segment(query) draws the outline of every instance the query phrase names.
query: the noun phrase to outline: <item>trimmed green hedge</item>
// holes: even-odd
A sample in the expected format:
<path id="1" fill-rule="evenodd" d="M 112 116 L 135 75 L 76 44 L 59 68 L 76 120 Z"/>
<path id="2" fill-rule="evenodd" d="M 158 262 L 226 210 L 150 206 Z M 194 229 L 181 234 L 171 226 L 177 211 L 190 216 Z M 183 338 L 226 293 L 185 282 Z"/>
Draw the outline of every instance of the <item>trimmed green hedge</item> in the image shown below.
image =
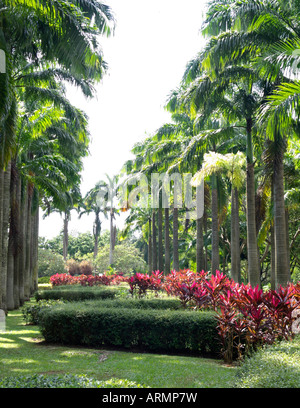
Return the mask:
<path id="1" fill-rule="evenodd" d="M 121 299 L 105 299 L 101 300 L 97 299 L 93 300 L 85 300 L 84 303 L 86 307 L 90 307 L 92 309 L 113 308 L 146 309 L 161 309 L 182 310 L 181 302 L 175 298 L 167 298 L 159 299 L 161 298 L 145 299 L 125 299 L 119 298 Z M 52 307 L 55 305 L 64 303 L 67 301 L 62 299 L 56 300 L 51 299 L 49 300 L 42 299 L 33 304 L 25 304 L 22 308 L 22 313 L 26 324 L 30 324 L 37 325 L 39 320 L 39 314 L 42 309 L 48 307 Z"/>
<path id="2" fill-rule="evenodd" d="M 36 301 L 43 300 L 56 300 L 77 301 L 93 299 L 113 299 L 119 291 L 118 289 L 106 288 L 80 287 L 75 288 L 69 287 L 48 289 L 39 291 L 35 293 L 35 297 Z"/>
<path id="3" fill-rule="evenodd" d="M 109 346 L 131 349 L 139 349 L 158 352 L 175 352 L 190 353 L 220 357 L 221 344 L 217 332 L 217 323 L 214 313 L 210 312 L 167 310 L 108 308 L 92 308 L 91 305 L 77 302 L 76 306 L 70 303 L 41 310 L 39 317 L 39 324 L 41 332 L 47 342 L 71 345 L 80 345 L 96 347 Z"/>
<path id="4" fill-rule="evenodd" d="M 6 377 L 0 380 L 0 388 L 150 388 L 148 387 L 126 379 L 116 379 L 114 378 L 107 381 L 101 381 L 81 375 L 71 375 L 73 374 L 57 375 L 34 374 L 32 375 Z"/>
<path id="5" fill-rule="evenodd" d="M 149 299 L 145 298 L 116 298 L 114 299 L 103 299 L 87 300 L 80 303 L 86 307 L 90 307 L 91 309 L 106 308 L 136 309 L 161 309 L 165 310 L 169 309 L 174 310 L 183 310 L 180 300 L 176 298 L 153 298 Z"/>

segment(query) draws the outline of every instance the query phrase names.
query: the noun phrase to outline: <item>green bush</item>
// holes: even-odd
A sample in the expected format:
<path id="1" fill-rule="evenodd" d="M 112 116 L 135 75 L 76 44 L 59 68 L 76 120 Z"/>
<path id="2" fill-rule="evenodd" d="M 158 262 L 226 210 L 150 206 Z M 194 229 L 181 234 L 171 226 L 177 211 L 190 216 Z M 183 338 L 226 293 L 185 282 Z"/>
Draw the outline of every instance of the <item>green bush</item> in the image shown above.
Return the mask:
<path id="1" fill-rule="evenodd" d="M 139 349 L 158 352 L 174 352 L 193 353 L 215 357 L 220 357 L 220 343 L 217 332 L 217 322 L 214 313 L 182 310 L 162 310 L 118 308 L 100 308 L 92 307 L 90 303 L 77 302 L 75 306 L 71 303 L 42 310 L 39 315 L 39 324 L 42 334 L 47 342 L 74 345 L 81 345 L 95 347 L 111 346 L 132 349 Z"/>
<path id="2" fill-rule="evenodd" d="M 152 309 L 164 309 L 177 310 L 182 308 L 180 301 L 178 299 L 172 298 L 159 299 L 153 298 L 155 299 L 121 299 L 87 300 L 84 302 L 85 306 L 90 306 L 88 307 L 98 309 L 105 308 L 109 308 Z M 22 310 L 23 318 L 26 324 L 32 324 L 37 325 L 39 320 L 39 311 L 46 307 L 51 307 L 61 303 L 65 303 L 67 300 L 47 300 L 43 299 L 38 301 L 34 304 L 30 304 L 23 306 Z"/>
<path id="3" fill-rule="evenodd" d="M 107 381 L 101 381 L 81 375 L 73 375 L 69 374 L 61 375 L 55 375 L 33 374 L 34 375 L 16 376 L 7 377 L 0 380 L 0 388 L 149 388 L 149 387 L 124 379 L 117 379 L 113 378 Z"/>
<path id="4" fill-rule="evenodd" d="M 49 249 L 43 249 L 39 248 L 38 267 L 38 277 L 42 277 L 46 276 L 49 277 L 57 273 L 64 273 L 66 272 L 63 257 L 59 254 L 53 252 Z"/>
<path id="5" fill-rule="evenodd" d="M 133 245 L 128 243 L 123 243 L 119 245 L 116 245 L 114 249 L 113 262 L 113 269 L 115 273 L 123 273 L 127 275 L 136 272 L 145 272 L 147 269 L 147 265 L 143 258 L 140 250 Z M 109 257 L 110 249 L 108 244 L 102 248 L 99 249 L 99 252 L 94 262 L 95 271 L 96 270 L 100 273 L 104 273 L 105 271 L 109 271 L 110 267 Z"/>
<path id="6" fill-rule="evenodd" d="M 299 335 L 292 341 L 285 341 L 264 347 L 245 360 L 242 364 L 237 374 L 238 378 L 236 385 L 237 388 L 300 388 L 300 337 Z"/>
<path id="7" fill-rule="evenodd" d="M 48 276 L 45 276 L 38 278 L 38 284 L 50 284 L 50 277 Z"/>
<path id="8" fill-rule="evenodd" d="M 78 301 L 92 299 L 113 299 L 116 295 L 119 290 L 111 288 L 87 287 L 82 287 L 80 286 L 76 287 L 69 285 L 71 286 L 42 290 L 35 293 L 35 297 L 36 301 L 43 300 L 57 300 L 74 301 Z"/>
<path id="9" fill-rule="evenodd" d="M 98 301 L 98 300 L 89 301 L 85 302 L 86 307 L 88 304 L 92 309 L 93 307 L 98 308 L 119 308 L 123 309 L 127 308 L 132 309 L 154 309 L 159 310 L 157 309 L 168 310 L 166 309 L 175 310 L 182 310 L 182 306 L 179 299 L 173 298 L 155 298 L 149 299 L 129 298 L 125 299 L 119 298 L 121 299 L 106 300 L 102 300 Z"/>
<path id="10" fill-rule="evenodd" d="M 26 304 L 22 307 L 21 311 L 26 324 L 38 325 L 39 312 L 44 308 L 53 306 L 59 304 L 63 303 L 63 301 L 61 300 L 41 300 L 34 304 L 30 303 Z"/>

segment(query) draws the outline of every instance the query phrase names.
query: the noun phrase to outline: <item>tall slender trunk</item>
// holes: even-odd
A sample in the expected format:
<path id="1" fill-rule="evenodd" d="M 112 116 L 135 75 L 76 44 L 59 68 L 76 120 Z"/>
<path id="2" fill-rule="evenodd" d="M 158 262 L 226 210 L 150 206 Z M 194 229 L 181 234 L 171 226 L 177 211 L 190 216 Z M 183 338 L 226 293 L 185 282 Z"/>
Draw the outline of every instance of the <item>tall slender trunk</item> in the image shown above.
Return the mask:
<path id="1" fill-rule="evenodd" d="M 151 217 L 149 217 L 148 226 L 149 231 L 148 236 L 148 270 L 149 274 L 151 274 L 153 270 L 153 265 L 152 258 L 153 254 L 152 249 L 152 222 Z"/>
<path id="2" fill-rule="evenodd" d="M 4 200 L 3 193 L 4 172 L 4 171 L 1 167 L 0 170 L 0 309 L 4 309 L 3 304 L 3 300 L 2 300 L 4 293 L 4 289 L 6 290 L 3 285 L 3 279 L 2 258 L 2 252 L 3 232 L 3 198 Z"/>
<path id="3" fill-rule="evenodd" d="M 16 305 L 15 304 L 14 289 L 18 291 L 18 278 L 17 273 L 15 276 L 15 270 L 17 271 L 18 240 L 19 231 L 18 230 L 19 227 L 18 222 L 18 213 L 16 192 L 17 180 L 17 173 L 16 164 L 14 160 L 12 160 L 11 165 L 10 192 L 10 207 L 9 230 L 8 246 L 7 271 L 7 310 L 14 310 Z"/>
<path id="4" fill-rule="evenodd" d="M 232 187 L 231 204 L 231 277 L 235 282 L 239 283 L 241 282 L 240 269 L 240 244 L 239 239 L 240 241 L 239 218 L 239 203 L 238 192 L 237 188 Z"/>
<path id="5" fill-rule="evenodd" d="M 289 212 L 287 208 L 285 210 L 286 231 L 286 239 L 287 257 L 287 262 L 289 270 L 289 274 L 291 275 L 290 266 L 290 247 L 289 230 Z"/>
<path id="6" fill-rule="evenodd" d="M 97 256 L 98 252 L 98 236 L 96 236 L 98 235 L 94 236 L 94 260 Z"/>
<path id="7" fill-rule="evenodd" d="M 34 214 L 33 233 L 32 243 L 33 249 L 32 269 L 33 277 L 32 284 L 33 294 L 38 288 L 38 247 L 39 227 L 39 207 L 38 205 Z"/>
<path id="8" fill-rule="evenodd" d="M 3 202 L 2 225 L 2 254 L 0 268 L 1 266 L 1 277 L 2 295 L 2 299 L 0 299 L 0 308 L 7 312 L 7 272 L 8 250 L 8 230 L 9 226 L 10 196 L 10 189 L 11 167 L 11 162 L 9 162 L 3 175 Z"/>
<path id="9" fill-rule="evenodd" d="M 203 217 L 199 218 L 197 218 L 196 223 L 196 231 L 197 229 L 196 236 L 196 258 L 197 272 L 200 272 L 205 269 L 204 248 L 203 226 Z"/>
<path id="10" fill-rule="evenodd" d="M 152 255 L 153 253 L 152 258 L 153 270 L 156 271 L 157 269 L 158 264 L 157 263 L 157 241 L 156 222 L 156 214 L 154 209 L 152 212 Z"/>
<path id="11" fill-rule="evenodd" d="M 247 204 L 246 208 L 247 214 L 247 248 L 248 270 L 248 278 L 250 283 L 253 287 L 257 286 L 261 287 L 260 272 L 259 254 L 257 241 L 256 222 L 255 199 L 255 186 L 254 163 L 253 157 L 252 136 L 252 118 L 247 118 L 247 169 L 246 192 L 246 198 Z"/>
<path id="12" fill-rule="evenodd" d="M 165 218 L 165 267 L 164 272 L 167 276 L 169 274 L 171 269 L 170 262 L 170 232 L 169 227 L 170 229 L 169 214 L 169 208 L 165 208 L 164 210 Z"/>
<path id="13" fill-rule="evenodd" d="M 161 273 L 164 269 L 163 254 L 163 227 L 162 212 L 162 208 L 159 208 L 158 211 L 158 268 Z"/>
<path id="14" fill-rule="evenodd" d="M 23 179 L 20 187 L 21 191 L 21 195 L 20 200 L 21 200 L 20 211 L 20 255 L 19 270 L 20 294 L 20 300 L 21 306 L 25 301 L 25 292 L 24 290 L 26 278 L 25 279 L 26 273 L 26 242 L 27 220 L 27 207 L 28 203 L 27 196 L 27 184 Z"/>
<path id="15" fill-rule="evenodd" d="M 39 218 L 39 212 L 38 197 L 38 193 L 35 189 L 35 206 L 34 204 L 32 210 L 31 233 L 31 250 L 30 254 L 31 258 L 30 260 L 31 278 L 31 294 L 32 296 L 38 287 L 38 240 Z"/>
<path id="16" fill-rule="evenodd" d="M 212 213 L 212 251 L 211 270 L 211 274 L 215 274 L 217 270 L 219 270 L 220 259 L 219 256 L 219 237 L 218 204 L 218 200 L 217 181 L 217 177 L 214 173 L 212 176 L 212 190 L 211 194 L 212 200 L 211 199 Z"/>
<path id="17" fill-rule="evenodd" d="M 114 250 L 116 245 L 117 239 L 117 227 L 118 226 L 114 225 L 113 232 L 113 250 Z"/>
<path id="18" fill-rule="evenodd" d="M 276 289 L 276 285 L 275 266 L 275 242 L 274 231 L 274 227 L 272 224 L 271 229 L 271 274 L 270 278 L 271 286 L 271 290 L 275 290 Z"/>
<path id="19" fill-rule="evenodd" d="M 270 236 L 271 244 L 270 255 L 271 259 L 270 262 L 271 266 L 270 277 L 271 289 L 274 290 L 276 289 L 275 265 L 275 246 L 274 225 L 274 216 L 272 216 L 270 230 Z M 271 183 L 271 203 L 274 203 L 274 171 L 272 176 Z"/>
<path id="20" fill-rule="evenodd" d="M 114 216 L 112 208 L 110 211 L 110 246 L 109 261 L 109 265 L 112 266 L 113 264 L 113 259 L 114 241 L 114 233 L 113 218 Z"/>
<path id="21" fill-rule="evenodd" d="M 16 221 L 17 229 L 16 227 L 15 246 L 14 273 L 14 300 L 15 308 L 18 308 L 23 305 L 24 301 L 24 297 L 23 282 L 20 271 L 21 259 L 22 238 L 21 231 L 21 181 L 19 173 L 17 169 L 16 174 L 15 196 L 16 204 L 15 213 Z"/>
<path id="22" fill-rule="evenodd" d="M 6 284 L 7 282 L 6 295 L 6 301 L 7 309 L 8 311 L 13 310 L 14 310 L 15 307 L 14 302 L 14 250 L 13 233 L 10 228 L 9 235 L 8 245 L 7 260 L 7 277 Z"/>
<path id="23" fill-rule="evenodd" d="M 32 210 L 32 204 L 33 188 L 33 184 L 27 184 L 27 208 L 26 223 L 27 221 L 26 230 L 26 238 L 25 247 L 26 255 L 25 270 L 24 293 L 25 300 L 29 300 L 31 293 L 31 277 L 32 273 L 31 268 L 31 238 L 32 218 L 31 214 Z"/>
<path id="24" fill-rule="evenodd" d="M 69 215 L 68 211 L 67 210 L 64 214 L 63 227 L 63 257 L 65 262 L 66 262 L 68 254 L 68 245 L 69 235 L 68 231 Z"/>
<path id="25" fill-rule="evenodd" d="M 99 237 L 101 229 L 101 224 L 99 216 L 99 211 L 96 211 L 95 215 L 95 219 L 93 228 L 94 242 L 94 260 L 97 256 L 98 252 L 98 245 Z"/>
<path id="26" fill-rule="evenodd" d="M 178 208 L 174 207 L 173 212 L 173 268 L 175 271 L 179 271 L 179 252 L 178 233 L 179 224 L 178 219 Z"/>
<path id="27" fill-rule="evenodd" d="M 207 211 L 205 205 L 204 207 L 203 223 L 204 233 L 206 237 L 207 235 L 207 231 L 208 227 L 207 222 Z M 207 271 L 208 271 L 208 252 L 207 245 L 204 245 L 204 270 Z"/>
<path id="28" fill-rule="evenodd" d="M 290 271 L 288 263 L 288 253 L 286 231 L 286 218 L 284 198 L 284 179 L 283 160 L 284 154 L 282 150 L 276 154 L 274 162 L 274 228 L 275 250 L 275 267 L 276 287 L 280 286 L 286 286 L 290 280 Z"/>

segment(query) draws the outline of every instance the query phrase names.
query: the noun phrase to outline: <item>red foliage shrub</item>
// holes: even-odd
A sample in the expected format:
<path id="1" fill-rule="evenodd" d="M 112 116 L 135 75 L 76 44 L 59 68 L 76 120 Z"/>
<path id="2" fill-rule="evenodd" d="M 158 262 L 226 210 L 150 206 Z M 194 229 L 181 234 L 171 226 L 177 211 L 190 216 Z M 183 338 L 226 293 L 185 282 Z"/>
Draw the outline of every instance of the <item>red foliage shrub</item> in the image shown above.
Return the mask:
<path id="1" fill-rule="evenodd" d="M 179 297 L 184 307 L 190 302 L 194 300 L 194 296 L 197 291 L 198 297 L 200 293 L 199 290 L 200 289 L 199 284 L 203 283 L 207 277 L 207 273 L 203 271 L 200 273 L 196 273 L 188 269 L 183 270 L 178 271 L 180 272 L 173 271 L 168 275 L 164 278 L 163 289 L 170 295 Z"/>
<path id="2" fill-rule="evenodd" d="M 82 274 L 78 276 L 73 276 L 69 274 L 57 274 L 50 277 L 50 282 L 53 286 L 70 285 L 79 284 L 83 286 L 107 285 L 114 284 L 118 284 L 125 279 L 116 275 L 107 276 L 106 274 L 101 275 L 90 275 Z"/>
<path id="3" fill-rule="evenodd" d="M 162 279 L 162 275 L 163 274 L 158 271 L 154 272 L 153 271 L 151 275 L 145 274 L 137 273 L 131 277 L 126 279 L 125 281 L 129 284 L 130 288 L 130 292 L 132 295 L 136 293 L 137 293 L 138 297 L 142 297 L 142 296 L 146 295 L 147 290 L 152 290 L 156 292 L 156 293 L 161 289 Z"/>
<path id="4" fill-rule="evenodd" d="M 73 277 L 69 274 L 65 273 L 66 274 L 56 274 L 51 276 L 50 279 L 50 283 L 54 286 L 69 285 L 74 283 Z"/>

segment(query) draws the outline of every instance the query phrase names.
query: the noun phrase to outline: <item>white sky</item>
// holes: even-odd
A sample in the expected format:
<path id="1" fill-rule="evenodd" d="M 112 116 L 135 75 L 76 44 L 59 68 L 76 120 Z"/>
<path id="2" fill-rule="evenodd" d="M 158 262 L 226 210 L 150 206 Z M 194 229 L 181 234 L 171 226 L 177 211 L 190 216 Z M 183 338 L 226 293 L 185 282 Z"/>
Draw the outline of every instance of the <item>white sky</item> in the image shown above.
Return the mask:
<path id="1" fill-rule="evenodd" d="M 92 139 L 90 147 L 90 156 L 84 160 L 84 167 L 81 190 L 83 195 L 101 179 L 105 178 L 105 172 L 111 176 L 118 174 L 125 161 L 131 157 L 130 151 L 135 143 L 142 140 L 148 134 L 154 133 L 161 125 L 170 121 L 170 114 L 163 108 L 169 93 L 179 85 L 186 65 L 201 49 L 204 41 L 199 32 L 204 15 L 206 0 L 150 0 L 107 0 L 106 4 L 111 6 L 117 21 L 115 36 L 101 40 L 105 61 L 109 64 L 109 69 L 102 82 L 97 88 L 97 98 L 87 101 L 79 91 L 72 91 L 69 96 L 71 102 L 86 112 L 89 117 L 89 127 Z M 40 221 L 40 235 L 49 238 L 58 235 L 62 228 L 62 218 L 56 213 Z M 73 212 L 69 228 L 70 233 L 92 231 L 93 216 L 84 216 L 79 221 L 76 212 Z M 109 227 L 103 222 L 103 229 Z"/>

